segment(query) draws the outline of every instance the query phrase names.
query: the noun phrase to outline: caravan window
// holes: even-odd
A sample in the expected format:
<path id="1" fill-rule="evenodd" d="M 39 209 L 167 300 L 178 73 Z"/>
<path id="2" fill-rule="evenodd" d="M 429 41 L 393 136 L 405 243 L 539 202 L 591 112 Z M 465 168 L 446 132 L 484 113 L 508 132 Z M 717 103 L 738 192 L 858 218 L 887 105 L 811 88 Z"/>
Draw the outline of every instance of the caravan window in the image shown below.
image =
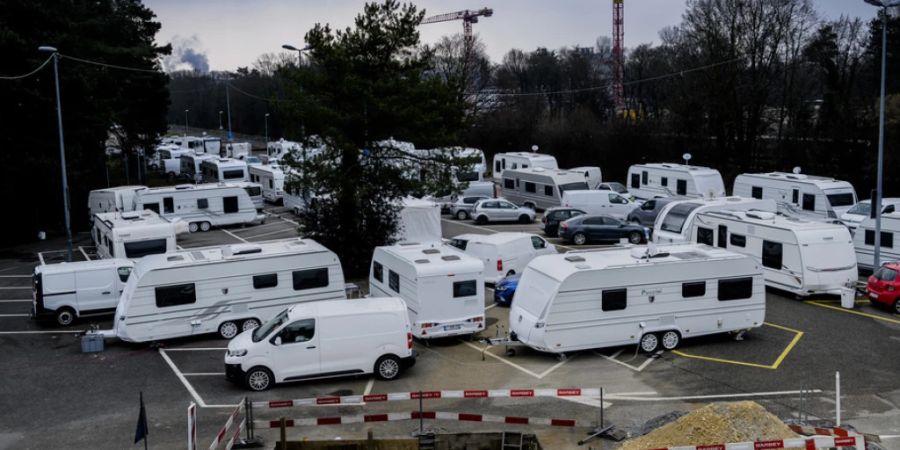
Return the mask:
<path id="1" fill-rule="evenodd" d="M 544 194 L 547 196 L 551 196 L 551 198 L 554 194 L 553 186 L 549 185 L 545 185 L 544 188 Z"/>
<path id="2" fill-rule="evenodd" d="M 714 234 L 712 229 L 702 227 L 698 227 L 697 232 L 697 243 L 702 244 L 710 245 L 710 246 L 714 245 Z"/>
<path id="3" fill-rule="evenodd" d="M 383 268 L 382 264 L 374 260 L 373 265 L 373 276 L 377 281 L 382 282 L 383 282 Z"/>
<path id="4" fill-rule="evenodd" d="M 232 170 L 227 170 L 223 171 L 223 178 L 226 179 L 243 179 L 244 177 L 244 171 L 240 169 L 234 169 Z"/>
<path id="5" fill-rule="evenodd" d="M 274 189 L 274 184 L 272 179 L 269 179 L 268 181 L 268 185 L 270 189 Z"/>
<path id="6" fill-rule="evenodd" d="M 207 209 L 208 207 L 208 199 L 204 198 L 200 198 L 202 199 L 197 199 L 197 208 L 200 209 Z"/>
<path id="7" fill-rule="evenodd" d="M 682 284 L 682 297 L 685 298 L 697 297 L 701 297 L 705 295 L 706 281 L 701 281 L 699 282 L 691 282 Z"/>
<path id="8" fill-rule="evenodd" d="M 399 275 L 395 272 L 389 269 L 389 286 L 392 291 L 399 293 L 400 291 L 400 286 Z"/>
<path id="9" fill-rule="evenodd" d="M 687 181 L 682 179 L 678 179 L 676 185 L 676 194 L 679 195 L 686 195 L 687 193 Z"/>
<path id="10" fill-rule="evenodd" d="M 527 182 L 526 180 L 525 185 L 525 191 L 529 193 L 536 193 L 536 184 L 532 182 Z"/>
<path id="11" fill-rule="evenodd" d="M 648 172 L 646 171 L 642 171 L 641 176 L 641 183 L 645 185 L 648 184 Z"/>
<path id="12" fill-rule="evenodd" d="M 186 284 L 174 285 L 170 286 L 156 287 L 155 291 L 156 307 L 168 307 L 188 304 L 192 304 L 196 302 L 195 283 L 188 283 Z"/>
<path id="13" fill-rule="evenodd" d="M 799 201 L 799 190 L 797 189 L 793 189 L 792 192 L 792 203 L 797 204 Z"/>
<path id="14" fill-rule="evenodd" d="M 609 311 L 624 310 L 627 305 L 627 289 L 623 289 L 603 290 L 602 293 L 601 307 L 602 311 Z"/>
<path id="15" fill-rule="evenodd" d="M 277 272 L 272 274 L 268 274 L 252 276 L 254 289 L 258 289 L 275 287 L 278 285 L 278 281 Z"/>
<path id="16" fill-rule="evenodd" d="M 557 186 L 561 194 L 566 191 L 575 190 L 588 190 L 589 188 L 586 182 L 574 182 L 572 183 L 568 183 Z"/>
<path id="17" fill-rule="evenodd" d="M 781 243 L 774 242 L 763 240 L 762 245 L 762 260 L 763 266 L 778 270 L 782 270 L 783 247 Z"/>
<path id="18" fill-rule="evenodd" d="M 803 210 L 815 211 L 815 194 L 803 194 L 803 198 L 802 207 Z"/>
<path id="19" fill-rule="evenodd" d="M 169 214 L 174 213 L 174 201 L 173 197 L 164 197 L 163 199 L 164 213 L 165 213 Z"/>
<path id="20" fill-rule="evenodd" d="M 245 191 L 252 197 L 261 195 L 261 187 L 257 186 L 249 186 L 244 188 Z"/>
<path id="21" fill-rule="evenodd" d="M 668 178 L 666 177 L 661 177 L 661 181 L 660 181 L 662 186 L 668 186 Z"/>
<path id="22" fill-rule="evenodd" d="M 630 186 L 633 188 L 639 188 L 640 186 L 640 175 L 636 173 L 635 173 L 631 175 L 631 179 Z"/>
<path id="23" fill-rule="evenodd" d="M 499 173 L 501 170 L 501 162 L 499 161 L 495 161 L 495 172 Z"/>
<path id="24" fill-rule="evenodd" d="M 157 203 L 149 203 L 143 205 L 143 209 L 146 210 L 150 210 L 156 212 L 158 215 L 160 210 L 159 208 L 159 204 Z"/>
<path id="25" fill-rule="evenodd" d="M 746 245 L 746 236 L 732 233 L 729 241 L 731 245 L 738 247 L 745 247 Z"/>
<path id="26" fill-rule="evenodd" d="M 881 239 L 880 246 L 884 248 L 893 248 L 893 233 L 889 232 L 881 231 Z M 874 245 L 875 235 L 874 230 L 866 229 L 864 238 L 866 245 Z"/>
<path id="27" fill-rule="evenodd" d="M 745 299 L 752 298 L 753 278 L 751 277 L 744 277 L 746 278 L 726 279 L 718 280 L 718 300 L 723 301 Z"/>
<path id="28" fill-rule="evenodd" d="M 691 212 L 701 205 L 697 203 L 682 203 L 671 208 L 666 215 L 661 225 L 661 230 L 680 234 L 687 219 Z"/>
<path id="29" fill-rule="evenodd" d="M 723 248 L 727 248 L 727 226 L 723 225 L 718 225 L 718 247 Z"/>
<path id="30" fill-rule="evenodd" d="M 224 213 L 236 213 L 239 211 L 238 202 L 238 196 L 232 196 L 230 197 L 223 197 Z"/>
<path id="31" fill-rule="evenodd" d="M 504 178 L 504 187 L 508 189 L 514 189 L 515 187 L 515 183 L 512 179 Z"/>
<path id="32" fill-rule="evenodd" d="M 755 199 L 762 199 L 763 197 L 763 188 L 761 187 L 753 186 L 751 189 L 751 197 Z"/>
<path id="33" fill-rule="evenodd" d="M 312 339 L 315 334 L 315 319 L 303 319 L 294 322 L 286 326 L 278 333 L 277 337 L 281 339 L 281 345 L 306 342 Z"/>
<path id="34" fill-rule="evenodd" d="M 477 284 L 475 280 L 466 281 L 456 282 L 453 283 L 453 298 L 465 297 L 469 297 L 477 295 Z"/>
<path id="35" fill-rule="evenodd" d="M 139 258 L 148 255 L 166 253 L 167 247 L 166 238 L 161 239 L 147 240 L 143 241 L 127 242 L 124 244 L 125 256 L 127 258 Z"/>
<path id="36" fill-rule="evenodd" d="M 851 193 L 838 193 L 836 194 L 827 194 L 826 196 L 831 206 L 833 207 L 852 206 L 855 202 L 854 195 Z"/>
<path id="37" fill-rule="evenodd" d="M 301 290 L 325 287 L 329 286 L 329 279 L 328 268 L 320 268 L 316 269 L 311 269 L 292 272 L 293 290 Z"/>

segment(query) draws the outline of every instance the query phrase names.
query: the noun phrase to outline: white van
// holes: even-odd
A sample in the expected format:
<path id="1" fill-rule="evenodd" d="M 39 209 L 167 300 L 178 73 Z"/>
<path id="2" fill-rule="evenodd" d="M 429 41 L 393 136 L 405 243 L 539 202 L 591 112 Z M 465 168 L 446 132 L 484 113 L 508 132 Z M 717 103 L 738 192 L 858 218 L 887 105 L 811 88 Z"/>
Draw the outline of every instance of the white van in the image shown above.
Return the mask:
<path id="1" fill-rule="evenodd" d="M 596 189 L 598 185 L 602 182 L 602 172 L 599 166 L 582 166 L 573 168 L 567 170 L 571 172 L 575 172 L 582 173 L 590 189 Z"/>
<path id="2" fill-rule="evenodd" d="M 183 179 L 195 183 L 200 183 L 203 177 L 202 174 L 201 164 L 204 160 L 218 158 L 218 155 L 207 154 L 185 153 L 180 158 L 181 163 L 179 176 Z"/>
<path id="3" fill-rule="evenodd" d="M 231 182 L 234 181 L 250 181 L 248 174 L 248 166 L 245 161 L 229 158 L 218 157 L 206 159 L 202 161 L 200 166 L 201 174 L 201 181 L 205 183 Z"/>
<path id="4" fill-rule="evenodd" d="M 828 219 L 837 219 L 857 202 L 857 196 L 853 187 L 850 183 L 832 178 L 810 175 L 779 172 L 742 174 L 735 178 L 732 195 L 760 199 L 772 199 L 778 203 L 780 211 L 789 215 Z"/>
<path id="5" fill-rule="evenodd" d="M 449 249 L 438 244 L 407 243 L 390 246 L 376 247 L 372 259 L 369 281 L 370 294 L 376 297 L 399 296 L 405 301 L 414 337 L 425 339 L 474 334 L 484 329 L 484 265 L 480 259 Z"/>
<path id="6" fill-rule="evenodd" d="M 718 170 L 706 167 L 686 165 L 675 163 L 651 163 L 631 165 L 628 170 L 629 192 L 638 198 L 646 200 L 657 197 L 682 196 L 692 198 L 707 198 L 722 197 L 726 195 L 724 183 Z"/>
<path id="7" fill-rule="evenodd" d="M 493 158 L 493 176 L 496 180 L 502 178 L 504 171 L 508 169 L 517 169 L 538 167 L 542 167 L 548 169 L 559 169 L 556 158 L 552 155 L 529 152 L 507 152 L 505 153 L 496 153 Z"/>
<path id="8" fill-rule="evenodd" d="M 563 207 L 575 208 L 583 211 L 589 214 L 595 214 L 611 216 L 620 219 L 625 219 L 631 211 L 638 207 L 637 203 L 630 200 L 626 197 L 616 192 L 603 190 L 572 190 L 563 193 L 561 202 Z"/>
<path id="9" fill-rule="evenodd" d="M 686 200 L 674 200 L 664 205 L 656 217 L 652 234 L 652 240 L 656 243 L 670 244 L 690 242 L 690 235 L 694 219 L 697 214 L 708 211 L 723 210 L 747 211 L 751 210 L 772 212 L 776 212 L 777 207 L 774 201 L 769 200 L 752 199 L 732 196 L 717 198 L 701 198 Z"/>
<path id="10" fill-rule="evenodd" d="M 335 254 L 315 241 L 303 239 L 286 239 L 266 242 L 197 249 L 144 257 L 135 266 L 134 273 L 124 288 L 116 313 L 113 329 L 102 333 L 130 342 L 144 342 L 217 332 L 223 338 L 230 339 L 243 330 L 255 328 L 288 306 L 303 302 L 346 299 L 344 280 L 340 262 Z"/>
<path id="11" fill-rule="evenodd" d="M 146 186 L 138 185 L 128 185 L 102 189 L 91 190 L 88 197 L 88 207 L 91 219 L 98 213 L 113 212 L 125 212 L 134 210 L 134 196 L 137 191 L 148 188 Z"/>
<path id="12" fill-rule="evenodd" d="M 194 154 L 193 150 L 188 149 L 173 145 L 159 146 L 156 151 L 158 158 L 158 163 L 157 170 L 166 175 L 171 180 L 181 176 L 181 156 L 186 155 Z"/>
<path id="13" fill-rule="evenodd" d="M 661 348 L 672 351 L 685 338 L 750 329 L 762 326 L 765 316 L 765 286 L 761 268 L 751 257 L 712 247 L 684 244 L 660 247 L 653 251 L 647 246 L 625 248 L 617 247 L 534 258 L 521 276 L 509 314 L 510 338 L 542 352 L 559 353 L 588 349 L 638 344 L 643 351 L 651 353 Z"/>
<path id="14" fill-rule="evenodd" d="M 176 250 L 176 234 L 187 231 L 187 225 L 178 221 L 172 222 L 149 210 L 143 210 L 123 213 L 112 212 L 95 214 L 91 233 L 98 255 L 104 259 L 116 257 L 134 259 L 153 254 L 172 252 Z"/>
<path id="15" fill-rule="evenodd" d="M 260 328 L 244 332 L 230 341 L 225 357 L 226 378 L 254 391 L 268 390 L 277 383 L 366 374 L 373 374 L 384 380 L 393 380 L 415 363 L 416 353 L 412 348 L 412 336 L 404 302 L 399 298 L 363 298 L 350 301 L 322 301 L 299 304 L 282 311 Z"/>
<path id="16" fill-rule="evenodd" d="M 40 265 L 35 267 L 32 277 L 32 316 L 38 320 L 53 319 L 58 324 L 64 326 L 71 325 L 78 317 L 112 314 L 115 310 L 120 295 L 134 267 L 134 262 L 126 259 L 103 259 L 99 260 Z"/>
<path id="17" fill-rule="evenodd" d="M 528 233 L 512 232 L 501 232 L 492 234 L 464 234 L 456 236 L 448 241 L 447 245 L 451 246 L 482 261 L 484 265 L 485 283 L 495 283 L 506 276 L 522 272 L 530 261 L 537 256 L 558 253 L 556 247 L 538 235 Z"/>
<path id="18" fill-rule="evenodd" d="M 501 196 L 516 204 L 533 209 L 545 209 L 560 206 L 563 195 L 566 191 L 588 190 L 590 186 L 582 173 L 578 172 L 555 169 L 547 169 L 540 167 L 532 168 L 506 169 L 502 175 Z"/>
<path id="19" fill-rule="evenodd" d="M 875 218 L 865 218 L 858 226 L 853 236 L 853 240 L 858 266 L 867 270 L 874 270 Z M 883 262 L 900 260 L 900 246 L 895 246 L 895 237 L 900 237 L 900 212 L 893 212 L 887 214 L 883 214 L 881 218 L 880 261 Z"/>
<path id="20" fill-rule="evenodd" d="M 264 200 L 272 203 L 277 203 L 283 201 L 285 176 L 283 171 L 278 165 L 254 165 L 249 167 L 249 176 L 251 182 L 259 183 L 262 189 L 262 193 Z"/>
<path id="21" fill-rule="evenodd" d="M 140 191 L 135 197 L 135 210 L 147 209 L 158 213 L 162 217 L 169 219 L 179 219 L 189 224 L 189 232 L 207 231 L 214 226 L 220 226 L 257 223 L 265 221 L 265 215 L 257 213 L 256 207 L 244 187 L 221 183 L 219 184 L 181 185 L 171 187 L 151 188 Z"/>
<path id="22" fill-rule="evenodd" d="M 862 200 L 840 216 L 841 222 L 853 232 L 859 224 L 861 222 L 872 214 L 872 200 Z M 882 215 L 895 212 L 900 205 L 900 198 L 881 198 Z"/>
<path id="23" fill-rule="evenodd" d="M 693 221 L 691 240 L 698 243 L 723 248 L 753 257 L 762 267 L 767 286 L 787 291 L 800 296 L 819 294 L 841 294 L 841 290 L 858 279 L 856 257 L 851 235 L 844 225 L 790 218 L 770 212 L 719 210 L 699 213 Z"/>

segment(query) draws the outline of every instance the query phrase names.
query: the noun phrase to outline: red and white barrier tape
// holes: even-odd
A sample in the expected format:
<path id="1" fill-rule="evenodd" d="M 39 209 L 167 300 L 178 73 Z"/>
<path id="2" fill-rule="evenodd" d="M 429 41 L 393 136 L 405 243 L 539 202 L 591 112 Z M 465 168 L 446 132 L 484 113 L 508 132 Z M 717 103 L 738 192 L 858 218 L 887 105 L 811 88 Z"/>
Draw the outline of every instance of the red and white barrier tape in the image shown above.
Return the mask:
<path id="1" fill-rule="evenodd" d="M 803 448 L 807 450 L 815 450 L 816 448 L 835 447 L 855 447 L 861 450 L 865 450 L 865 441 L 864 436 L 855 436 L 838 437 L 832 436 L 816 436 L 804 438 L 795 438 L 780 440 L 773 440 L 750 442 L 705 445 L 689 446 L 682 446 L 652 449 L 653 450 L 767 450 L 789 448 Z"/>
<path id="2" fill-rule="evenodd" d="M 345 404 L 359 404 L 365 402 L 382 402 L 427 399 L 513 398 L 526 397 L 600 397 L 600 388 L 564 388 L 562 389 L 509 389 L 487 390 L 455 390 L 410 392 L 379 394 L 317 397 L 300 399 L 253 402 L 251 406 L 262 408 L 279 408 L 301 406 Z"/>
<path id="3" fill-rule="evenodd" d="M 229 416 L 224 426 L 222 427 L 209 447 L 209 450 L 215 450 L 218 446 L 225 438 L 226 434 L 233 424 L 238 415 L 243 412 L 244 406 L 244 402 L 241 402 Z"/>
<path id="4" fill-rule="evenodd" d="M 285 420 L 285 427 L 315 426 L 396 421 L 427 419 L 478 422 L 488 422 L 523 425 L 541 425 L 559 427 L 589 427 L 593 424 L 573 419 L 560 419 L 538 418 L 465 413 L 423 411 L 425 412 L 414 411 L 406 413 L 390 413 L 312 418 L 292 419 Z M 254 421 L 254 428 L 280 428 L 281 420 L 272 420 L 270 421 Z"/>
<path id="5" fill-rule="evenodd" d="M 188 425 L 187 429 L 188 433 L 188 450 L 197 450 L 197 405 L 192 402 L 189 405 L 187 413 L 188 413 Z"/>
<path id="6" fill-rule="evenodd" d="M 240 436 L 244 429 L 246 424 L 246 418 L 244 418 L 239 424 L 236 428 L 234 433 L 229 440 L 225 444 L 224 450 L 231 450 L 233 446 L 240 438 Z"/>
<path id="7" fill-rule="evenodd" d="M 799 425 L 789 425 L 789 428 L 796 433 L 807 435 L 818 435 L 833 436 L 846 437 L 851 435 L 852 433 L 846 429 L 835 427 L 824 428 Z"/>

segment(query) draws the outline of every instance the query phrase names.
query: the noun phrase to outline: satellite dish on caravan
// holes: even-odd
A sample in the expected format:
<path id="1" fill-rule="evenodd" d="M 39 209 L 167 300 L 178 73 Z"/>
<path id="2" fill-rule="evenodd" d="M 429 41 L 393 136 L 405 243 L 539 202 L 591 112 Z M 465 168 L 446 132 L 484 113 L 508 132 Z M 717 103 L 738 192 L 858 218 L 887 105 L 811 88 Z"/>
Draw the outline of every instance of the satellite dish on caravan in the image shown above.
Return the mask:
<path id="1" fill-rule="evenodd" d="M 692 159 L 692 155 L 689 153 L 684 153 L 682 156 L 685 162 L 685 164 L 686 166 L 691 159 Z"/>
<path id="2" fill-rule="evenodd" d="M 539 148 L 539 146 L 535 144 L 534 146 L 533 144 L 531 148 L 532 152 L 537 152 Z"/>
<path id="3" fill-rule="evenodd" d="M 801 167 L 799 166 L 795 166 L 792 170 L 793 173 L 796 174 L 800 174 L 801 172 Z"/>

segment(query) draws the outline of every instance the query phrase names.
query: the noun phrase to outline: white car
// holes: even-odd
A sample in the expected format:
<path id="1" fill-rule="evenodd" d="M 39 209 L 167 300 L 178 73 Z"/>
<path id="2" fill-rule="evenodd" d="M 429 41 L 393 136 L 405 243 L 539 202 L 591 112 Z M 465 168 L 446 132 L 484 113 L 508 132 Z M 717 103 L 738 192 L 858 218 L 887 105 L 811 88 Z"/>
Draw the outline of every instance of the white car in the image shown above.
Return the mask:
<path id="1" fill-rule="evenodd" d="M 871 200 L 864 200 L 859 202 L 840 216 L 840 221 L 852 231 L 856 229 L 861 222 L 866 218 L 870 216 L 872 208 L 871 205 Z M 900 198 L 882 198 L 882 214 L 895 212 L 900 204 Z"/>
<path id="2" fill-rule="evenodd" d="M 478 201 L 475 205 L 471 216 L 477 224 L 484 224 L 490 222 L 508 222 L 531 223 L 535 220 L 535 212 L 532 208 L 520 207 L 502 198 L 496 199 L 487 199 Z"/>
<path id="3" fill-rule="evenodd" d="M 476 203 L 481 200 L 491 198 L 486 196 L 466 196 L 451 204 L 449 210 L 450 215 L 460 220 L 465 220 L 470 218 Z"/>

